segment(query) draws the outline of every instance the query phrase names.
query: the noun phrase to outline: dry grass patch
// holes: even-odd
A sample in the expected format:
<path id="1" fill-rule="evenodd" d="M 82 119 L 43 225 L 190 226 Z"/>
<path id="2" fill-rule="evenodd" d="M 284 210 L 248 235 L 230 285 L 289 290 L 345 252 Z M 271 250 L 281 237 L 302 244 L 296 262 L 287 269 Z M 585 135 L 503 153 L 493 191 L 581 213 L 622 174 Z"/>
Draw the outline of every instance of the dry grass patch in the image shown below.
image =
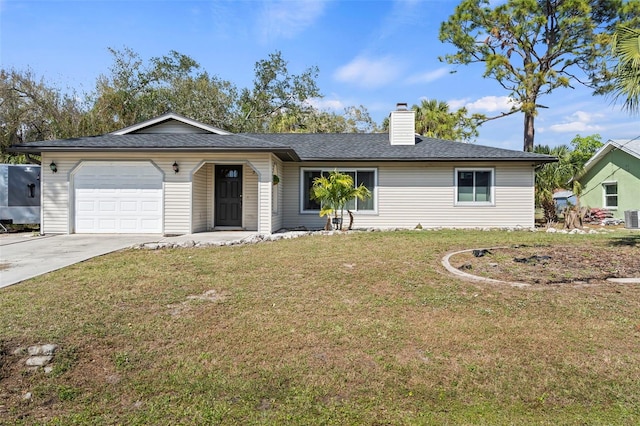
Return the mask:
<path id="1" fill-rule="evenodd" d="M 616 237 L 461 231 L 425 231 L 319 236 L 239 247 L 121 252 L 70 267 L 1 291 L 0 321 L 3 325 L 2 345 L 0 422 L 70 424 L 443 424 L 592 423 L 629 424 L 640 422 L 640 286 L 605 285 L 537 291 L 462 282 L 448 275 L 439 264 L 444 253 L 467 248 L 517 244 L 572 245 L 611 244 Z M 59 343 L 66 367 L 56 374 L 25 373 L 21 357 L 10 353 L 13 347 L 42 342 Z"/>

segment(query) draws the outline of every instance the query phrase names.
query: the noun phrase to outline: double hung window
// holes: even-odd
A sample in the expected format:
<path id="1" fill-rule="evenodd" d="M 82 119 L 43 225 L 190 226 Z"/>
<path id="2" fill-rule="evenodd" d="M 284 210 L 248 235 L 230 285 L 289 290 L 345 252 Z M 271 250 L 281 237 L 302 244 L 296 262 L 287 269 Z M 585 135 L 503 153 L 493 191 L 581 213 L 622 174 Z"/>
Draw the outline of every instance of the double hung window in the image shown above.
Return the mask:
<path id="1" fill-rule="evenodd" d="M 617 209 L 618 205 L 618 186 L 617 182 L 607 182 L 602 184 L 603 186 L 604 203 L 604 207 L 610 209 Z"/>
<path id="2" fill-rule="evenodd" d="M 317 213 L 320 211 L 320 205 L 318 201 L 312 199 L 312 187 L 315 179 L 321 176 L 328 176 L 330 172 L 336 170 L 341 173 L 351 176 L 356 187 L 363 185 L 371 191 L 372 197 L 364 200 L 355 199 L 348 202 L 345 206 L 345 210 L 361 212 L 375 212 L 376 198 L 376 193 L 375 189 L 377 180 L 377 169 L 317 169 L 307 168 L 301 170 L 301 211 L 304 213 L 310 212 Z"/>

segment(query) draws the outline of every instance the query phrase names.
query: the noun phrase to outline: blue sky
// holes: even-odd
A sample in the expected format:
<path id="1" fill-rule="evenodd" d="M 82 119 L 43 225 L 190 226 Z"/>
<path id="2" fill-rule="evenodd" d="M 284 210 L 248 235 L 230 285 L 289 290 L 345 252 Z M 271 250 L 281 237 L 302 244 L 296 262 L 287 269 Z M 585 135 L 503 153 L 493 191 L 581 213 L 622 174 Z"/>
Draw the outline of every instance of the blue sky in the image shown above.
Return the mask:
<path id="1" fill-rule="evenodd" d="M 454 67 L 438 61 L 439 56 L 454 50 L 438 40 L 439 25 L 452 14 L 458 1 L 404 0 L 352 1 L 222 1 L 82 0 L 70 1 L 0 0 L 0 61 L 3 68 L 29 69 L 56 87 L 88 92 L 93 90 L 98 75 L 107 73 L 113 59 L 106 48 L 131 48 L 145 60 L 164 55 L 173 50 L 191 56 L 208 72 L 242 87 L 251 86 L 255 62 L 280 49 L 291 73 L 298 73 L 315 64 L 321 71 L 317 82 L 325 98 L 316 100 L 317 107 L 341 111 L 347 106 L 364 105 L 378 124 L 400 101 L 415 105 L 425 98 L 446 101 L 453 110 L 465 105 L 470 111 L 491 115 L 507 109 L 507 94 L 494 80 L 481 78 L 482 66 Z M 630 139 L 640 135 L 640 117 L 630 115 L 606 98 L 593 96 L 588 89 L 576 85 L 576 90 L 560 90 L 539 100 L 549 109 L 541 109 L 536 121 L 536 143 L 554 146 L 569 142 L 577 134 L 585 136 L 597 133 L 604 139 Z M 523 115 L 517 114 L 482 125 L 477 144 L 522 150 Z"/>

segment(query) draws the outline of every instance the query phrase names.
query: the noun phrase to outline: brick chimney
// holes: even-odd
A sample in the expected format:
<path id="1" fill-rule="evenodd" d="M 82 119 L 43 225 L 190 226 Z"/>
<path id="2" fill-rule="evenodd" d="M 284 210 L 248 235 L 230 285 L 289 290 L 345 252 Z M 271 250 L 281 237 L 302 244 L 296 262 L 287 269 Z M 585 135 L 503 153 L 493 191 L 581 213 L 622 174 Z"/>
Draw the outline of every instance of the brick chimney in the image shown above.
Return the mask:
<path id="1" fill-rule="evenodd" d="M 391 145 L 415 145 L 415 111 L 408 109 L 407 103 L 397 103 L 396 110 L 390 113 L 389 124 L 389 139 Z"/>

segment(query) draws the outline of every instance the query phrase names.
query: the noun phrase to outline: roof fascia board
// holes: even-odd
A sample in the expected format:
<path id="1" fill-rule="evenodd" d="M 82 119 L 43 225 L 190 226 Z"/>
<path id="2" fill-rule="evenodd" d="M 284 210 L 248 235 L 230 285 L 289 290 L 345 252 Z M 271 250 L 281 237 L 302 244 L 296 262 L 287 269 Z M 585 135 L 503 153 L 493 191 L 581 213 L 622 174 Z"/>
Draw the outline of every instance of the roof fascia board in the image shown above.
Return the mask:
<path id="1" fill-rule="evenodd" d="M 556 158 L 551 159 L 529 158 L 523 158 L 519 157 L 515 158 L 494 158 L 490 157 L 484 158 L 464 158 L 460 157 L 452 158 L 426 158 L 416 157 L 410 158 L 402 157 L 400 158 L 334 158 L 330 159 L 324 158 L 303 158 L 301 162 L 334 162 L 338 161 L 343 162 L 454 162 L 458 161 L 471 162 L 531 162 L 535 164 L 539 164 L 557 162 Z"/>
<path id="2" fill-rule="evenodd" d="M 181 148 L 166 148 L 116 147 L 112 148 L 98 147 L 40 147 L 36 146 L 32 147 L 14 146 L 8 149 L 9 152 L 22 153 L 60 152 L 138 152 L 142 153 L 157 152 L 196 152 L 200 153 L 213 152 L 268 152 L 289 157 L 294 161 L 301 161 L 296 152 L 289 149 L 279 149 L 256 147 L 236 147 L 192 148 L 187 147 Z"/>
<path id="3" fill-rule="evenodd" d="M 623 151 L 636 158 L 640 159 L 640 153 L 628 148 L 625 143 L 620 143 L 616 141 L 612 141 L 613 145 L 617 148 Z"/>

